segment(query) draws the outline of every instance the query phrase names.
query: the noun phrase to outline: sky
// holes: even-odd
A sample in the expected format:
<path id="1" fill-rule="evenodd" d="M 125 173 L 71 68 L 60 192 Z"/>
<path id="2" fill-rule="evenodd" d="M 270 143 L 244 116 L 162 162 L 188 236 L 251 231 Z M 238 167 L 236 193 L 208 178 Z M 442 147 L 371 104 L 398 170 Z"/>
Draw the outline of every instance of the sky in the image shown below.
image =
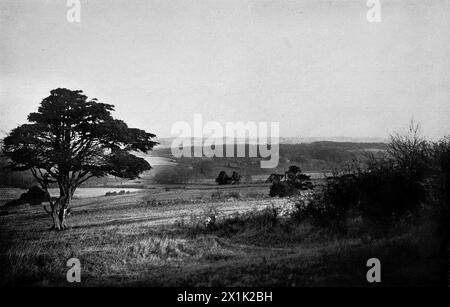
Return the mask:
<path id="1" fill-rule="evenodd" d="M 60 87 L 83 90 L 87 96 L 116 106 L 115 117 L 125 120 L 130 126 L 156 133 L 158 137 L 170 137 L 172 125 L 178 121 L 193 122 L 194 114 L 201 114 L 204 121 L 233 122 L 279 122 L 280 136 L 313 137 L 386 137 L 390 133 L 406 129 L 411 119 L 420 122 L 424 136 L 435 138 L 450 134 L 450 0 L 381 0 L 381 22 L 368 22 L 366 0 L 303 1 L 227 0 L 140 1 L 136 0 L 81 0 L 81 21 L 72 23 L 67 20 L 68 5 L 65 0 L 0 0 L 0 131 L 4 133 L 25 122 L 27 114 L 36 110 L 41 100 L 49 95 L 50 90 Z"/>

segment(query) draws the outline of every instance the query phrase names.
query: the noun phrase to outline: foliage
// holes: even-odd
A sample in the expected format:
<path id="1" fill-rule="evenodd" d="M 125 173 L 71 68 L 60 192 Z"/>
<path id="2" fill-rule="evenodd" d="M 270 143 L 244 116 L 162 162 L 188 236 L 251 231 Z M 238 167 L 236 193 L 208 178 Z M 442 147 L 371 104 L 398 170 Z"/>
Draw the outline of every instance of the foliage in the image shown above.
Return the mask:
<path id="1" fill-rule="evenodd" d="M 219 184 L 218 185 L 236 184 L 240 183 L 241 179 L 241 175 L 240 175 L 235 171 L 233 171 L 231 178 L 226 172 L 222 170 L 219 174 L 215 181 Z"/>
<path id="2" fill-rule="evenodd" d="M 409 180 L 415 180 L 415 181 L 424 179 L 430 173 L 428 173 L 430 162 L 430 144 L 420 135 L 420 125 L 411 121 L 409 128 L 407 133 L 403 135 L 399 133 L 395 133 L 391 137 L 387 152 L 390 156 L 390 160 L 395 168 L 404 174 L 405 177 Z"/>
<path id="3" fill-rule="evenodd" d="M 431 206 L 438 208 L 442 215 L 448 216 L 448 190 L 450 151 L 450 143 L 447 137 L 433 144 L 425 141 L 420 135 L 418 125 L 411 124 L 408 134 L 404 135 L 395 134 L 388 145 L 389 156 L 383 159 L 372 157 L 367 160 L 362 168 L 358 163 L 347 169 L 345 173 L 327 178 L 325 185 L 314 196 L 311 201 L 306 204 L 299 200 L 297 211 L 294 215 L 298 218 L 311 218 L 318 224 L 344 224 L 350 213 L 360 214 L 366 220 L 379 225 L 391 225 L 396 221 L 415 215 L 421 210 Z"/>
<path id="4" fill-rule="evenodd" d="M 292 196 L 298 193 L 303 190 L 309 190 L 313 188 L 312 182 L 310 180 L 310 176 L 304 174 L 298 166 L 292 164 L 285 173 L 283 180 L 274 180 L 270 189 L 270 196 L 273 197 L 277 196 L 282 197 Z"/>
<path id="5" fill-rule="evenodd" d="M 231 179 L 229 177 L 226 173 L 225 171 L 221 171 L 215 181 L 220 185 L 225 185 L 231 183 Z"/>
<path id="6" fill-rule="evenodd" d="M 240 183 L 241 179 L 241 175 L 239 174 L 235 171 L 233 171 L 231 178 L 231 180 L 232 184 L 236 184 Z"/>
<path id="7" fill-rule="evenodd" d="M 191 182 L 195 179 L 196 175 L 195 170 L 191 167 L 183 165 L 177 165 L 175 166 L 168 166 L 157 172 L 154 177 L 154 182 L 161 184 L 186 184 Z"/>

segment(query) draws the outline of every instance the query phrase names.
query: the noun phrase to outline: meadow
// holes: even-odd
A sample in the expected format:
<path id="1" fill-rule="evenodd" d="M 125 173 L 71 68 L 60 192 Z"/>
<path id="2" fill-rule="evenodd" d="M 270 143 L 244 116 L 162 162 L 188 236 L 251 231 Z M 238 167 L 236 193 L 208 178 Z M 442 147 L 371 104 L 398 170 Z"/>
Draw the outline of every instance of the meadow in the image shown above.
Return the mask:
<path id="1" fill-rule="evenodd" d="M 69 219 L 70 229 L 62 232 L 48 231 L 51 222 L 40 206 L 22 205 L 3 212 L 0 218 L 0 265 L 2 286 L 75 286 L 66 281 L 66 261 L 74 256 L 81 261 L 81 286 L 344 286 L 368 286 L 366 261 L 374 256 L 382 260 L 382 285 L 438 285 L 445 282 L 442 270 L 446 263 L 436 252 L 433 225 L 429 223 L 419 223 L 378 235 L 366 230 L 357 217 L 349 221 L 349 230 L 343 235 L 305 223 L 293 223 L 289 214 L 293 204 L 289 198 L 268 198 L 268 184 L 246 184 L 248 185 L 217 187 L 213 185 L 159 186 L 124 195 L 75 198 Z M 211 217 L 217 218 L 216 227 L 207 227 Z"/>

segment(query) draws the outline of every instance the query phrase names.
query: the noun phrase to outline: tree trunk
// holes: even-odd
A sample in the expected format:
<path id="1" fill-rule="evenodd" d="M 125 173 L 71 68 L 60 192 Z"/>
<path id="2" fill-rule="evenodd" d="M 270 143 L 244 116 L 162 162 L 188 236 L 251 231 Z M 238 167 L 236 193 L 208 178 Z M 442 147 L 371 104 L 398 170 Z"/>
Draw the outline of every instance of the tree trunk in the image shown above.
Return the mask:
<path id="1" fill-rule="evenodd" d="M 68 205 L 69 207 L 71 197 L 65 196 L 61 196 L 55 203 L 53 207 L 52 208 L 51 216 L 53 221 L 53 224 L 52 229 L 57 230 L 64 230 L 68 228 L 66 221 L 67 213 Z"/>

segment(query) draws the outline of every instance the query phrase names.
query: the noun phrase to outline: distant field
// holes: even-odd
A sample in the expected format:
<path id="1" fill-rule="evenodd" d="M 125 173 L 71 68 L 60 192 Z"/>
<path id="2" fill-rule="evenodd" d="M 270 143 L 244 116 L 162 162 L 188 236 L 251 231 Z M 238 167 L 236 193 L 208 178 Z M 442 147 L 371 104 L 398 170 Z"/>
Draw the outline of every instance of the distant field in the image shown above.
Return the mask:
<path id="1" fill-rule="evenodd" d="M 142 191 L 142 189 L 132 188 L 119 188 L 121 187 L 116 188 L 98 187 L 99 188 L 92 187 L 87 188 L 81 188 L 77 189 L 74 195 L 74 198 L 87 198 L 103 196 L 108 192 L 117 192 L 123 191 L 133 193 L 137 192 Z M 0 188 L 0 205 L 2 201 L 11 200 L 20 197 L 21 194 L 26 192 L 26 189 L 12 188 Z M 59 197 L 59 189 L 55 188 L 50 188 L 49 191 L 50 195 L 54 197 Z"/>
<path id="2" fill-rule="evenodd" d="M 215 183 L 211 182 L 210 184 L 199 184 L 183 185 L 179 184 L 169 185 L 162 185 L 154 184 L 145 188 L 133 188 L 127 187 L 133 185 L 128 185 L 125 187 L 116 186 L 106 187 L 94 187 L 78 188 L 75 193 L 74 199 L 99 197 L 102 196 L 109 192 L 114 192 L 118 193 L 121 191 L 132 193 L 146 193 L 151 196 L 154 195 L 162 199 L 167 199 L 174 198 L 182 199 L 201 196 L 210 196 L 214 191 L 229 190 L 238 190 L 244 195 L 253 192 L 259 192 L 262 194 L 268 194 L 268 184 L 244 184 L 228 186 L 219 186 Z M 0 205 L 4 204 L 7 201 L 18 198 L 23 193 L 27 191 L 26 189 L 12 188 L 0 188 Z M 57 197 L 59 194 L 59 190 L 55 188 L 50 188 L 49 191 L 51 195 Z"/>

